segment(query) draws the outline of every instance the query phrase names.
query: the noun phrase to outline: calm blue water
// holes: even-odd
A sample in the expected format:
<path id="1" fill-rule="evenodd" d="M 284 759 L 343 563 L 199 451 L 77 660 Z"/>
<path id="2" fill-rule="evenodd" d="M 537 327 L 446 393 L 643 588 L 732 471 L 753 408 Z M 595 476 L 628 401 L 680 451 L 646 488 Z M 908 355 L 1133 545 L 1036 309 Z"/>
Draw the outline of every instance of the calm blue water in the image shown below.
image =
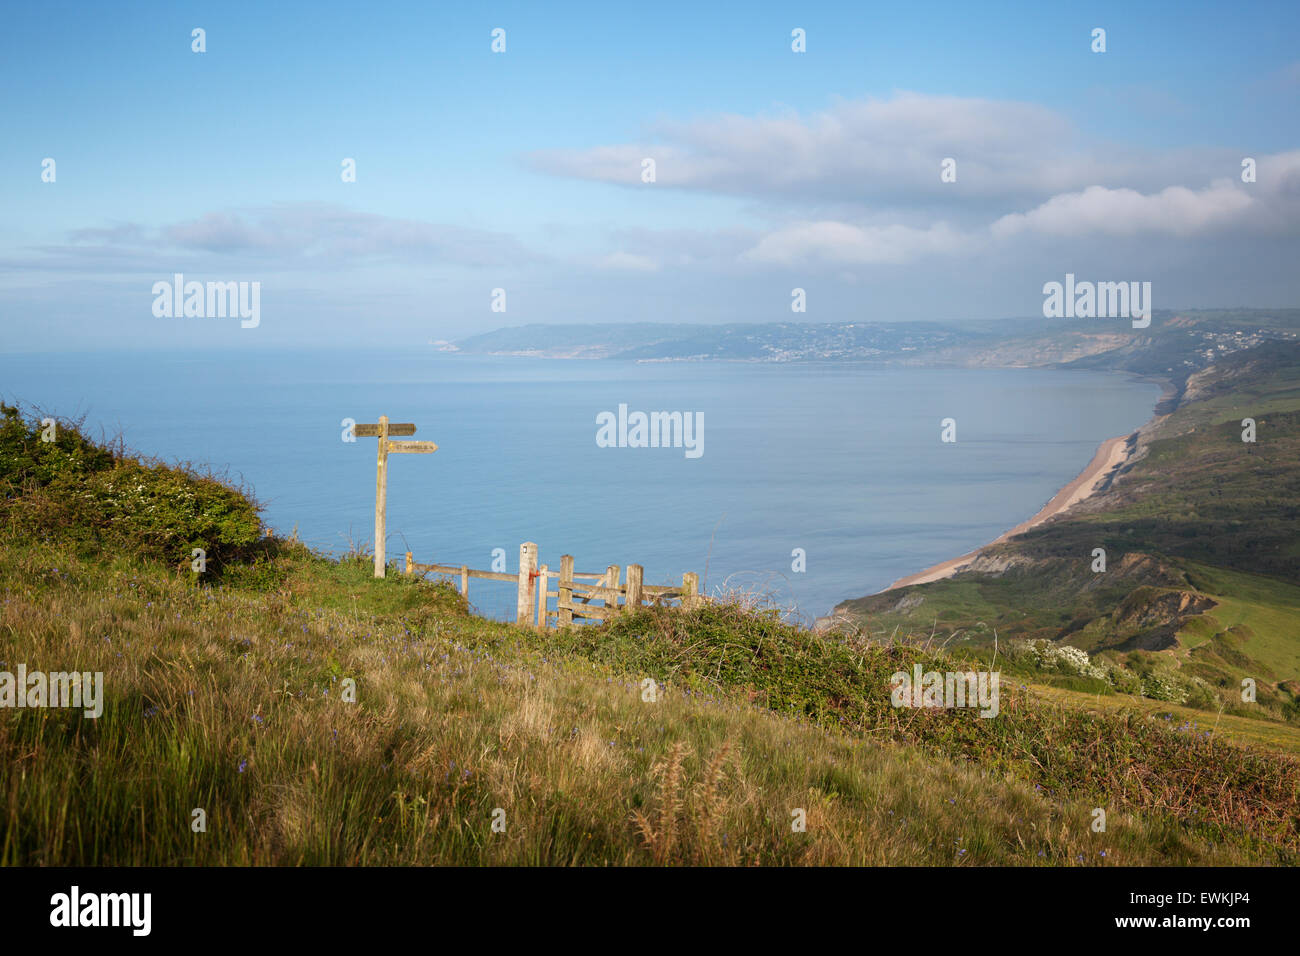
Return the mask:
<path id="1" fill-rule="evenodd" d="M 767 588 L 810 620 L 842 600 L 879 590 L 896 578 L 980 546 L 1034 513 L 1085 466 L 1102 440 L 1131 431 L 1150 417 L 1159 389 L 1115 374 L 1034 370 L 881 370 L 848 365 L 587 362 L 459 356 L 409 349 L 384 353 L 0 355 L 0 395 L 125 434 L 129 446 L 151 455 L 210 464 L 246 481 L 265 504 L 267 523 L 325 550 L 346 550 L 349 539 L 369 545 L 373 532 L 375 439 L 341 442 L 341 419 L 415 421 L 419 438 L 439 443 L 436 454 L 390 457 L 388 557 L 412 550 L 419 561 L 490 567 L 492 548 L 503 548 L 513 572 L 522 540 L 538 542 L 542 561 L 558 568 L 561 553 L 573 553 L 580 572 L 640 562 L 648 583 L 678 582 L 683 571 L 707 572 L 709 590 L 730 584 Z M 704 412 L 704 455 L 688 460 L 681 449 L 599 448 L 595 416 L 622 403 L 634 410 Z M 470 598 L 485 614 L 513 614 L 511 586 L 473 581 Z M 957 419 L 957 444 L 940 443 L 940 419 Z M 791 572 L 791 551 L 806 550 L 807 572 Z"/>

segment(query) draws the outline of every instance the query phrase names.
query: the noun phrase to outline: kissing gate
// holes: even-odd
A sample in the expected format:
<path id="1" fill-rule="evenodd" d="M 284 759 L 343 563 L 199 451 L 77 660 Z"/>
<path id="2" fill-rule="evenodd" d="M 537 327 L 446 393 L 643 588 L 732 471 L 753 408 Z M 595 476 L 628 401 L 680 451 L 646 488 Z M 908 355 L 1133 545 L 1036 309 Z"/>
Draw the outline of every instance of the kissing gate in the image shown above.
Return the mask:
<path id="1" fill-rule="evenodd" d="M 518 593 L 516 619 L 517 624 L 542 628 L 568 626 L 578 619 L 608 620 L 621 612 L 644 606 L 663 606 L 674 599 L 687 609 L 697 607 L 707 599 L 699 593 L 698 576 L 692 572 L 684 573 L 681 586 L 644 585 L 642 566 L 634 564 L 627 566 L 625 583 L 620 584 L 622 569 L 617 565 L 609 565 L 604 573 L 575 572 L 573 555 L 563 555 L 558 573 L 546 565 L 538 566 L 538 547 L 534 542 L 520 544 L 519 574 L 478 570 L 462 566 L 415 563 L 411 552 L 406 553 L 405 574 L 434 573 L 460 576 L 460 593 L 467 598 L 470 578 L 517 582 Z M 557 599 L 553 610 L 549 607 L 549 598 Z M 548 589 L 554 581 L 556 590 Z"/>

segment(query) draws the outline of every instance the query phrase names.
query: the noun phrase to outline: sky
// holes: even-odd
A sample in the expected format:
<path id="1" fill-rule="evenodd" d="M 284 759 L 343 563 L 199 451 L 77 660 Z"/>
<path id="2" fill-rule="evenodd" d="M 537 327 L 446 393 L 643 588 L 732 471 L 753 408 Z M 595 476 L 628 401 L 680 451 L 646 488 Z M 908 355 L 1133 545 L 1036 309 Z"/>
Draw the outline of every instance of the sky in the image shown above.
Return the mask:
<path id="1" fill-rule="evenodd" d="M 846 3 L 462 4 L 432 3 L 58 3 L 8 5 L 0 29 L 0 351 L 412 345 L 534 322 L 956 321 L 1040 315 L 1047 281 L 1151 281 L 1155 308 L 1300 307 L 1300 3 Z M 179 273 L 188 281 L 258 283 L 259 320 L 157 315 L 155 284 Z M 793 289 L 803 289 L 806 313 L 791 312 Z"/>

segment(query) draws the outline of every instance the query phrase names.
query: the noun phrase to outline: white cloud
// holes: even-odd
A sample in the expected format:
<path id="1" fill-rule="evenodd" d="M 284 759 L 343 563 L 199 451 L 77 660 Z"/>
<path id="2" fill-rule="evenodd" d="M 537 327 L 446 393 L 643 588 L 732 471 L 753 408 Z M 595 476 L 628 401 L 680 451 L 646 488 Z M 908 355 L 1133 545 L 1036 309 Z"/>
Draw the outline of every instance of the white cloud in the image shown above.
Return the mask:
<path id="1" fill-rule="evenodd" d="M 992 223 L 990 233 L 996 239 L 1006 239 L 1025 233 L 1070 237 L 1097 235 L 1126 236 L 1156 234 L 1179 238 L 1210 236 L 1229 230 L 1259 233 L 1295 232 L 1300 223 L 1300 151 L 1258 157 L 1256 183 L 1224 178 L 1198 190 L 1175 185 L 1147 195 L 1128 188 L 1112 189 L 1094 185 L 1080 191 L 1057 195 L 1026 213 L 1011 213 Z"/>
<path id="2" fill-rule="evenodd" d="M 159 260 L 179 266 L 200 258 L 206 262 L 238 260 L 269 268 L 334 268 L 381 263 L 446 264 L 470 267 L 495 267 L 531 264 L 546 260 L 509 234 L 362 212 L 334 204 L 318 202 L 289 202 L 237 211 L 212 212 L 195 219 L 152 228 L 130 223 L 73 231 L 67 244 L 42 247 L 42 259 L 14 263 L 19 268 L 128 271 L 133 262 L 141 269 L 157 269 Z"/>
<path id="3" fill-rule="evenodd" d="M 726 114 L 691 121 L 658 123 L 644 142 L 531 152 L 527 158 L 537 168 L 556 175 L 644 187 L 640 179 L 642 158 L 656 159 L 656 187 L 703 190 L 732 195 L 869 204 L 873 209 L 941 204 L 955 215 L 961 208 L 997 200 L 1025 203 L 1096 183 L 1157 189 L 1163 168 L 1148 155 L 1082 138 L 1065 117 L 1043 106 L 1030 103 L 897 92 L 891 98 L 845 101 L 810 115 L 745 116 Z M 1204 152 L 1180 155 L 1180 165 L 1207 179 L 1221 157 Z M 940 182 L 940 162 L 949 156 L 957 161 L 958 183 Z"/>
<path id="4" fill-rule="evenodd" d="M 757 245 L 744 254 L 744 258 L 759 263 L 790 265 L 812 261 L 842 265 L 899 264 L 927 255 L 953 253 L 969 246 L 973 240 L 955 231 L 945 222 L 923 229 L 900 225 L 861 227 L 838 221 L 818 221 L 796 224 L 770 233 L 762 238 Z"/>
<path id="5" fill-rule="evenodd" d="M 1092 186 L 1080 192 L 1058 195 L 1027 213 L 1015 213 L 1004 216 L 992 224 L 990 231 L 995 238 L 1004 239 L 1026 232 L 1060 236 L 1109 235 L 1132 235 L 1145 232 L 1187 237 L 1202 234 L 1240 219 L 1256 203 L 1245 191 L 1223 180 L 1199 191 L 1180 186 L 1168 187 L 1155 194 L 1143 194 L 1131 189 L 1110 189 L 1100 186 Z"/>

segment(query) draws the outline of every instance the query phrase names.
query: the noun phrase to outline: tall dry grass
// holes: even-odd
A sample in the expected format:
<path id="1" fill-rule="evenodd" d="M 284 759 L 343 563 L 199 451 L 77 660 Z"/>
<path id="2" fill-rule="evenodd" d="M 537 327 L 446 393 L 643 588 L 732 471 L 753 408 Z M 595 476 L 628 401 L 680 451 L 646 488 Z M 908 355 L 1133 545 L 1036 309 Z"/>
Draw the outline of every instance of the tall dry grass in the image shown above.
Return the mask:
<path id="1" fill-rule="evenodd" d="M 642 699 L 639 673 L 558 651 L 531 633 L 470 617 L 447 590 L 419 582 L 372 581 L 359 563 L 329 563 L 295 551 L 270 570 L 276 586 L 203 588 L 160 568 L 124 556 L 80 556 L 64 546 L 5 539 L 0 549 L 0 668 L 103 671 L 106 709 L 98 721 L 63 710 L 0 711 L 0 862 L 7 864 L 253 864 L 748 865 L 1238 863 L 1250 857 L 1190 838 L 1174 827 L 1115 812 L 1105 834 L 1091 833 L 1088 803 L 1044 797 L 1029 785 L 891 743 L 878 742 L 755 708 L 744 695 L 666 687 L 654 703 Z M 348 679 L 356 681 L 356 703 L 340 699 Z M 194 809 L 206 812 L 206 832 L 193 831 Z M 792 826 L 799 812 L 808 821 L 805 833 Z"/>

